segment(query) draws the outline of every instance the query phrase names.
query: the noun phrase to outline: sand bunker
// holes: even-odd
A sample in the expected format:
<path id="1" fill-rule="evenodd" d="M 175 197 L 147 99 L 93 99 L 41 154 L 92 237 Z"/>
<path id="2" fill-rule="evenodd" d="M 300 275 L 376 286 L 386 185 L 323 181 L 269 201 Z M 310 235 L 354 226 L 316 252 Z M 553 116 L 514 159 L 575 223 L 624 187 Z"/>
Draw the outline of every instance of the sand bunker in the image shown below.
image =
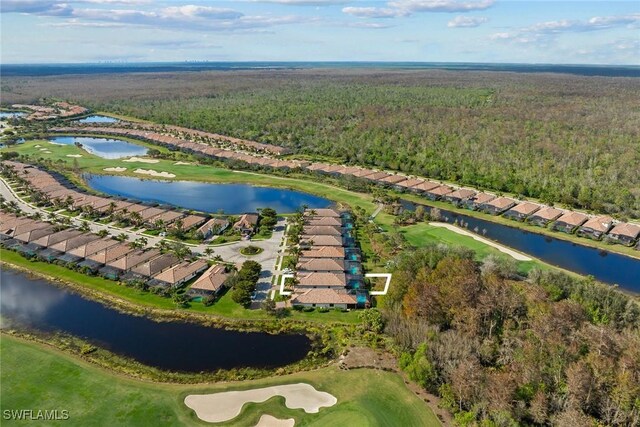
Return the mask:
<path id="1" fill-rule="evenodd" d="M 48 151 L 48 149 L 46 148 L 40 148 L 39 152 L 40 151 Z"/>
<path id="2" fill-rule="evenodd" d="M 255 427 L 293 427 L 295 424 L 295 419 L 291 418 L 287 419 L 279 419 L 267 414 L 261 415 L 261 417 Z"/>
<path id="3" fill-rule="evenodd" d="M 185 162 L 179 161 L 177 162 L 175 162 L 174 165 L 191 165 L 193 164 L 189 162 Z"/>
<path id="4" fill-rule="evenodd" d="M 38 144 L 33 146 L 35 147 L 33 148 L 39 148 L 42 146 Z"/>
<path id="5" fill-rule="evenodd" d="M 177 175 L 163 171 L 157 172 L 159 171 L 142 169 L 137 169 L 133 171 L 135 173 L 148 175 L 156 177 L 171 178 L 173 178 Z"/>
<path id="6" fill-rule="evenodd" d="M 188 395 L 184 401 L 187 406 L 195 411 L 199 419 L 208 422 L 221 422 L 231 420 L 239 415 L 245 403 L 251 402 L 258 403 L 264 402 L 275 396 L 281 396 L 285 398 L 285 405 L 291 409 L 302 409 L 308 413 L 317 413 L 321 407 L 329 407 L 337 404 L 337 399 L 329 393 L 318 391 L 311 385 L 304 383 L 299 383 L 240 391 L 223 392 L 204 395 Z"/>
<path id="7" fill-rule="evenodd" d="M 69 154 L 65 156 L 68 157 L 79 158 L 83 157 L 82 155 L 78 154 Z"/>
<path id="8" fill-rule="evenodd" d="M 127 168 L 125 167 L 108 167 L 103 169 L 104 171 L 113 172 L 123 172 L 127 170 Z"/>
<path id="9" fill-rule="evenodd" d="M 136 157 L 131 157 L 131 158 L 123 160 L 123 162 L 134 162 L 149 163 L 154 164 L 159 162 L 159 160 L 153 159 L 147 159 Z"/>
<path id="10" fill-rule="evenodd" d="M 42 153 L 51 154 L 52 152 L 48 150 L 44 150 L 43 152 L 42 150 Z"/>

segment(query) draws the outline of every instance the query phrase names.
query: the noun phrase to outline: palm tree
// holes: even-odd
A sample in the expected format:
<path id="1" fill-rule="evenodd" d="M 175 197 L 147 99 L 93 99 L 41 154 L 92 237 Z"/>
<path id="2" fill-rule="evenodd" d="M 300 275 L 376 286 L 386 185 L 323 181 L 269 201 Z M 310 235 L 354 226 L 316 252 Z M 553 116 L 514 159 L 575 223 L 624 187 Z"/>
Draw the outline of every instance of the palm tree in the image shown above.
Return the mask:
<path id="1" fill-rule="evenodd" d="M 207 257 L 211 257 L 211 256 L 214 252 L 214 251 L 211 247 L 207 247 L 204 251 L 204 253 Z"/>
<path id="2" fill-rule="evenodd" d="M 117 207 L 116 203 L 112 201 L 112 202 L 109 203 L 106 213 L 108 215 L 112 215 L 115 210 L 116 206 Z"/>
<path id="3" fill-rule="evenodd" d="M 83 232 L 87 232 L 90 231 L 89 223 L 86 221 L 82 221 L 80 227 L 79 225 L 79 230 Z"/>
<path id="4" fill-rule="evenodd" d="M 139 226 L 143 223 L 143 219 L 140 213 L 138 212 L 133 212 L 132 214 L 131 212 L 130 218 L 133 223 L 135 226 Z"/>
<path id="5" fill-rule="evenodd" d="M 108 236 L 109 234 L 108 230 L 106 229 L 102 229 L 97 232 L 97 235 L 103 238 Z"/>
<path id="6" fill-rule="evenodd" d="M 117 240 L 121 242 L 127 241 L 129 237 L 128 236 L 126 233 L 120 233 L 114 238 Z"/>

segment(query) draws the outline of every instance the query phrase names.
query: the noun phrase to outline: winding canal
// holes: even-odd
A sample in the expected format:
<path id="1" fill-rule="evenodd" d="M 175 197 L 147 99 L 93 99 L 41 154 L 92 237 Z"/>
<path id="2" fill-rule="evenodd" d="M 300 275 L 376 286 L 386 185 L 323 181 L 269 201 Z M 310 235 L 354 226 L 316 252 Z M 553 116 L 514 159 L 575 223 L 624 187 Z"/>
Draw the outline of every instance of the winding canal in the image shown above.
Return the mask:
<path id="1" fill-rule="evenodd" d="M 478 234 L 539 259 L 547 263 L 584 275 L 591 275 L 597 280 L 608 284 L 617 285 L 626 290 L 635 293 L 640 293 L 640 260 L 635 258 L 582 245 L 556 238 L 515 228 L 462 214 L 440 209 L 441 214 L 448 218 L 448 222 L 452 224 L 455 220 L 469 224 L 465 227 L 473 232 L 477 227 Z M 410 210 L 415 209 L 416 204 L 402 199 L 402 206 Z M 428 213 L 430 206 L 423 205 Z"/>
<path id="2" fill-rule="evenodd" d="M 265 333 L 232 331 L 190 323 L 175 321 L 157 323 L 148 318 L 125 314 L 56 286 L 44 280 L 31 278 L 20 272 L 4 269 L 0 270 L 0 305 L 2 316 L 2 328 L 25 328 L 45 332 L 59 331 L 79 337 L 119 355 L 129 357 L 147 365 L 170 371 L 195 372 L 247 367 L 262 368 L 273 368 L 283 366 L 303 359 L 311 348 L 309 338 L 304 335 L 272 335 Z"/>

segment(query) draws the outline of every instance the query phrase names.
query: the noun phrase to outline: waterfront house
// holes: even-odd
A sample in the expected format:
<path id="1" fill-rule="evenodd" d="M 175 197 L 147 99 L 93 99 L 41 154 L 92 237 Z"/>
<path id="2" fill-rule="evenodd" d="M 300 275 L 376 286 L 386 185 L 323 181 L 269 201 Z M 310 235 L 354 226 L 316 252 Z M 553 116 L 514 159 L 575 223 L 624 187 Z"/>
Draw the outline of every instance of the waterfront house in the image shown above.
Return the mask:
<path id="1" fill-rule="evenodd" d="M 457 206 L 464 202 L 468 200 L 476 194 L 476 192 L 469 189 L 461 188 L 443 196 L 443 199 L 456 205 Z"/>
<path id="2" fill-rule="evenodd" d="M 175 221 L 186 216 L 182 212 L 168 210 L 163 213 L 156 216 L 146 222 L 146 224 L 152 227 L 156 227 L 156 223 L 162 223 L 165 227 L 171 224 Z"/>
<path id="3" fill-rule="evenodd" d="M 439 196 L 434 195 L 430 195 L 429 191 L 430 192 L 442 186 L 436 182 L 426 181 L 421 184 L 411 187 L 411 190 L 419 194 L 423 194 L 430 199 L 434 200 Z M 450 193 L 450 191 L 444 193 L 446 194 Z M 443 191 L 443 189 L 437 191 Z"/>
<path id="4" fill-rule="evenodd" d="M 324 289 L 312 289 L 314 288 L 294 293 L 291 298 L 291 305 L 296 306 L 309 307 L 338 308 L 344 309 L 355 308 L 357 303 L 356 296 L 351 294 L 344 290 Z"/>
<path id="5" fill-rule="evenodd" d="M 222 264 L 212 266 L 206 271 L 189 287 L 188 294 L 192 296 L 197 296 L 204 297 L 216 295 L 223 289 L 225 283 L 230 275 L 227 271 L 226 266 Z"/>
<path id="6" fill-rule="evenodd" d="M 158 208 L 152 207 L 148 207 L 148 208 L 139 212 L 139 214 L 142 219 L 144 224 L 152 224 L 154 220 L 154 218 L 166 213 L 166 210 Z"/>
<path id="7" fill-rule="evenodd" d="M 564 214 L 564 211 L 556 208 L 550 207 L 542 207 L 541 209 L 531 215 L 528 220 L 531 224 L 543 227 L 546 227 L 547 224 L 557 219 Z"/>
<path id="8" fill-rule="evenodd" d="M 204 260 L 199 259 L 199 260 L 192 262 L 186 261 L 162 272 L 154 276 L 153 279 L 149 283 L 150 286 L 177 287 L 190 280 L 198 274 L 206 269 L 208 265 Z"/>
<path id="9" fill-rule="evenodd" d="M 257 213 L 244 213 L 239 219 L 233 226 L 233 229 L 239 232 L 244 236 L 250 236 L 254 233 L 256 229 L 258 224 L 259 216 Z"/>
<path id="10" fill-rule="evenodd" d="M 568 233 L 572 233 L 575 229 L 587 221 L 589 217 L 585 214 L 582 213 L 569 211 L 564 214 L 558 218 L 555 222 L 553 226 L 554 229 Z"/>
<path id="11" fill-rule="evenodd" d="M 400 189 L 405 191 L 408 190 L 413 189 L 411 188 L 419 185 L 425 183 L 425 181 L 421 179 L 414 178 L 410 178 L 400 182 L 397 185 Z"/>
<path id="12" fill-rule="evenodd" d="M 305 216 L 326 217 L 340 218 L 342 215 L 340 212 L 334 209 L 328 208 L 320 208 L 316 209 L 307 209 L 304 214 Z"/>
<path id="13" fill-rule="evenodd" d="M 305 288 L 345 288 L 347 283 L 345 274 L 341 272 L 340 273 L 332 272 L 298 272 L 296 277 L 298 281 L 296 288 L 300 287 Z"/>
<path id="14" fill-rule="evenodd" d="M 202 234 L 204 239 L 206 239 L 214 235 L 218 235 L 228 228 L 230 224 L 228 220 L 224 218 L 212 218 L 203 225 L 198 228 L 197 232 Z"/>
<path id="15" fill-rule="evenodd" d="M 480 206 L 480 210 L 493 215 L 498 215 L 516 205 L 516 201 L 512 199 L 504 197 L 499 197 L 489 201 L 485 203 Z"/>
<path id="16" fill-rule="evenodd" d="M 119 258 L 106 263 L 105 267 L 104 267 L 98 271 L 102 276 L 116 281 L 122 274 L 128 272 L 133 268 L 154 258 L 160 256 L 160 251 L 156 249 L 152 249 L 150 250 L 137 250 L 128 252 L 127 254 Z"/>
<path id="17" fill-rule="evenodd" d="M 321 217 L 313 216 L 315 217 L 310 217 L 306 219 L 305 224 L 308 226 L 323 226 L 342 227 L 342 220 L 333 216 Z"/>
<path id="18" fill-rule="evenodd" d="M 367 175 L 364 178 L 370 181 L 373 181 L 379 184 L 380 184 L 382 180 L 392 175 L 388 174 L 390 173 L 382 172 L 374 172 L 373 174 Z"/>
<path id="19" fill-rule="evenodd" d="M 319 246 L 309 250 L 301 251 L 300 258 L 324 258 L 345 259 L 345 249 L 341 247 L 333 246 Z"/>
<path id="20" fill-rule="evenodd" d="M 608 237 L 609 240 L 625 245 L 631 245 L 640 235 L 640 225 L 633 224 L 629 223 L 619 223 L 609 232 Z"/>
<path id="21" fill-rule="evenodd" d="M 14 235 L 16 230 L 24 230 L 27 224 L 36 223 L 36 221 L 29 218 L 23 217 L 17 217 L 14 219 L 8 219 L 0 225 L 0 235 L 5 239 L 6 239 Z"/>
<path id="22" fill-rule="evenodd" d="M 55 233 L 54 227 L 47 223 L 36 223 L 30 225 L 27 229 L 19 234 L 16 231 L 12 237 L 16 240 L 20 242 L 27 243 L 32 243 L 37 240 L 41 238 L 49 235 Z"/>
<path id="23" fill-rule="evenodd" d="M 174 266 L 181 262 L 179 258 L 170 253 L 166 253 L 146 261 L 132 268 L 128 273 L 123 276 L 123 280 L 142 279 L 148 279 L 160 273 L 165 270 Z"/>
<path id="24" fill-rule="evenodd" d="M 79 266 L 88 268 L 95 272 L 101 267 L 109 263 L 127 255 L 129 253 L 135 251 L 127 243 L 119 243 L 118 244 L 110 246 L 86 257 L 85 260 L 78 264 Z"/>
<path id="25" fill-rule="evenodd" d="M 188 230 L 192 228 L 200 225 L 206 221 L 206 217 L 199 215 L 188 215 L 180 220 L 182 225 L 182 230 Z M 175 227 L 176 223 L 175 220 L 171 227 Z"/>
<path id="26" fill-rule="evenodd" d="M 468 209 L 475 210 L 480 210 L 483 205 L 496 198 L 496 196 L 488 193 L 480 192 L 471 197 L 461 204 Z"/>
<path id="27" fill-rule="evenodd" d="M 440 185 L 429 190 L 423 191 L 423 195 L 427 198 L 431 200 L 439 200 L 444 196 L 448 194 L 453 192 L 452 188 L 445 185 Z"/>
<path id="28" fill-rule="evenodd" d="M 49 247 L 62 253 L 66 253 L 81 246 L 85 245 L 91 242 L 101 239 L 98 235 L 88 233 L 84 233 L 79 235 L 57 243 Z"/>
<path id="29" fill-rule="evenodd" d="M 308 271 L 313 272 L 345 272 L 345 264 L 343 260 L 328 258 L 300 258 L 296 268 L 300 272 L 304 272 Z"/>
<path id="30" fill-rule="evenodd" d="M 329 235 L 309 235 L 304 234 L 300 238 L 299 244 L 301 248 L 320 247 L 339 247 L 343 246 L 343 240 L 341 236 Z"/>
<path id="31" fill-rule="evenodd" d="M 305 235 L 323 235 L 340 236 L 342 235 L 342 231 L 341 227 L 331 226 L 304 226 L 302 234 Z"/>
<path id="32" fill-rule="evenodd" d="M 83 243 L 68 251 L 65 255 L 61 257 L 62 260 L 68 262 L 77 262 L 106 249 L 113 246 L 120 245 L 118 241 L 109 237 L 105 237 Z"/>
<path id="33" fill-rule="evenodd" d="M 613 226 L 613 218 L 604 214 L 603 216 L 599 216 L 593 217 L 586 221 L 583 225 L 579 227 L 576 234 L 584 237 L 588 237 L 596 240 L 600 240 Z"/>
<path id="34" fill-rule="evenodd" d="M 396 187 L 402 182 L 407 181 L 407 177 L 402 175 L 390 175 L 380 180 L 379 182 L 387 186 L 392 186 Z"/>
<path id="35" fill-rule="evenodd" d="M 58 243 L 63 242 L 71 238 L 78 237 L 84 233 L 74 229 L 67 229 L 44 236 L 38 239 L 33 241 L 34 244 L 42 248 L 47 248 L 52 246 Z"/>
<path id="36" fill-rule="evenodd" d="M 515 220 L 524 221 L 530 216 L 541 208 L 541 206 L 537 204 L 529 202 L 522 202 L 508 210 L 504 213 L 504 217 L 510 218 Z"/>
<path id="37" fill-rule="evenodd" d="M 372 170 L 366 169 L 359 169 L 359 170 L 355 172 L 352 174 L 354 177 L 361 178 L 367 178 L 371 175 L 375 174 L 377 172 Z"/>
<path id="38" fill-rule="evenodd" d="M 345 175 L 354 176 L 352 175 L 360 170 L 360 168 L 351 166 L 350 166 L 348 166 L 336 171 L 336 173 L 345 176 Z"/>

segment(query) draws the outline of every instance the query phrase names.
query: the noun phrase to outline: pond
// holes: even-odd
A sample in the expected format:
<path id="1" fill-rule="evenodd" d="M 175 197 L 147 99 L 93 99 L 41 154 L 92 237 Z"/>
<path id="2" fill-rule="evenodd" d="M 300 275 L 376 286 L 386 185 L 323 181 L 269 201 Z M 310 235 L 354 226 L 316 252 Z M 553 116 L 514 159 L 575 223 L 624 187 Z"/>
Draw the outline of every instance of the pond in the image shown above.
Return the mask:
<path id="1" fill-rule="evenodd" d="M 112 117 L 100 115 L 92 115 L 87 117 L 77 120 L 78 123 L 117 123 L 121 121 L 117 119 Z"/>
<path id="2" fill-rule="evenodd" d="M 640 293 L 640 259 L 638 259 L 577 244 L 564 240 L 495 223 L 485 220 L 440 209 L 441 215 L 448 218 L 450 224 L 456 220 L 468 224 L 466 228 L 471 231 L 477 228 L 478 234 L 539 259 L 547 263 L 584 275 L 592 275 L 596 280 L 610 284 L 616 284 L 626 290 L 636 293 Z M 402 205 L 409 210 L 414 209 L 416 205 L 411 202 L 403 200 Z M 425 210 L 430 211 L 429 207 L 425 205 Z"/>
<path id="3" fill-rule="evenodd" d="M 0 111 L 0 120 L 10 118 L 18 118 L 26 116 L 26 113 L 22 112 L 14 111 Z"/>
<path id="4" fill-rule="evenodd" d="M 147 154 L 147 148 L 143 146 L 138 145 L 125 141 L 116 139 L 89 137 L 69 136 L 51 137 L 48 141 L 53 144 L 64 145 L 70 145 L 81 144 L 83 149 L 97 156 L 108 159 L 115 159 L 134 156 L 141 156 Z"/>
<path id="5" fill-rule="evenodd" d="M 325 208 L 331 206 L 333 202 L 327 199 L 302 192 L 278 188 L 260 187 L 244 184 L 219 184 L 183 181 L 170 181 L 148 180 L 130 177 L 102 175 L 86 175 L 85 180 L 92 189 L 111 195 L 125 197 L 144 201 L 161 203 L 204 212 L 214 213 L 223 212 L 229 214 L 238 214 L 248 212 L 254 212 L 259 208 L 269 207 L 274 209 L 279 213 L 291 213 L 305 205 L 311 208 Z"/>
<path id="6" fill-rule="evenodd" d="M 307 355 L 311 347 L 309 338 L 304 335 L 272 335 L 265 333 L 232 331 L 190 323 L 174 321 L 157 323 L 148 318 L 125 314 L 58 287 L 44 280 L 31 278 L 20 272 L 3 269 L 0 273 L 0 304 L 3 327 L 26 328 L 49 333 L 59 331 L 73 335 L 120 355 L 132 358 L 144 364 L 166 370 L 186 372 L 197 372 L 246 367 L 263 368 L 275 368 L 299 361 Z"/>

